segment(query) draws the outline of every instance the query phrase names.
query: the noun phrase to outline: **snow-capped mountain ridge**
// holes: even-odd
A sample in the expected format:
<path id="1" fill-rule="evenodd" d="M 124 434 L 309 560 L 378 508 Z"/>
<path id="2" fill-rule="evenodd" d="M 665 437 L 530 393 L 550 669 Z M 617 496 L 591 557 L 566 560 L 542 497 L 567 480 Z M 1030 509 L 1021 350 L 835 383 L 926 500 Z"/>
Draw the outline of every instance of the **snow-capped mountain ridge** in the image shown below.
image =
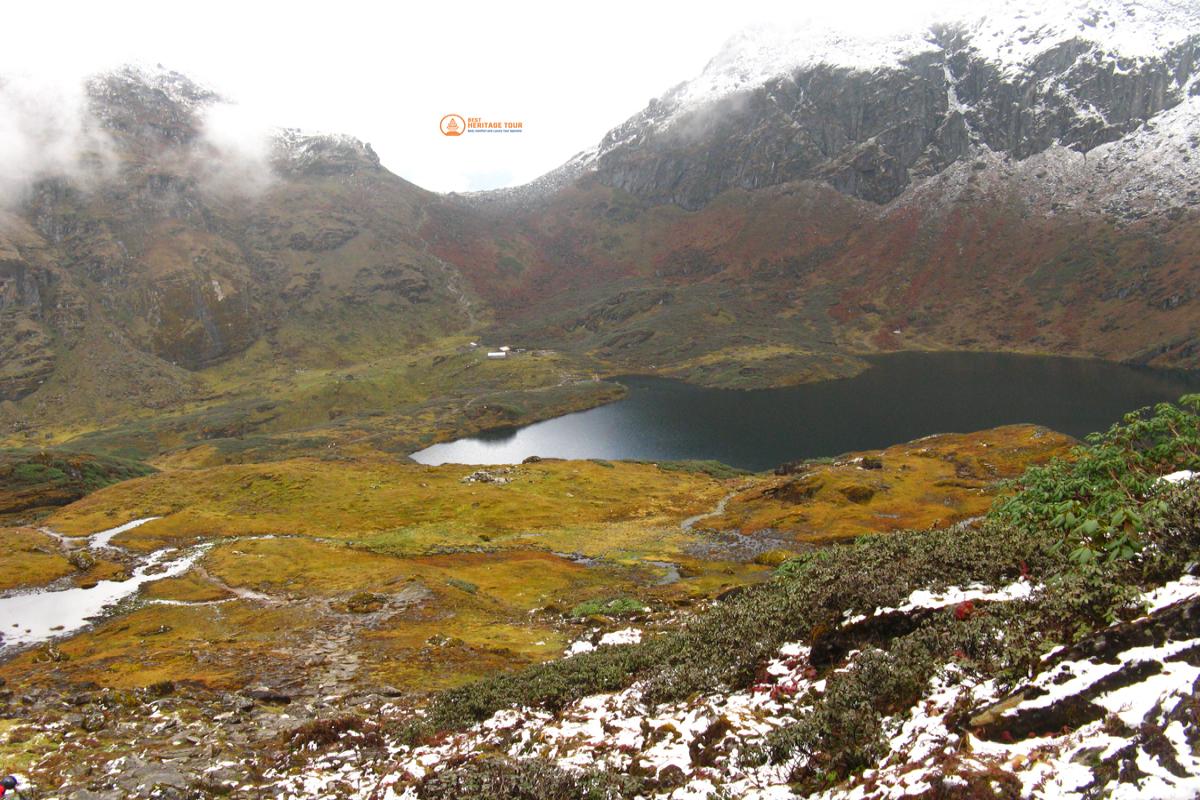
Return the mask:
<path id="1" fill-rule="evenodd" d="M 1200 32 L 1200 5 L 1172 0 L 1141 2 L 1117 0 L 1100 5 L 1086 0 L 1062 3 L 1043 0 L 1033 3 L 1004 0 L 979 13 L 932 12 L 915 16 L 905 27 L 891 30 L 812 20 L 791 28 L 761 25 L 745 30 L 731 37 L 698 77 L 675 88 L 659 99 L 661 103 L 672 103 L 681 113 L 801 69 L 822 66 L 859 71 L 901 68 L 907 60 L 923 53 L 947 51 L 947 43 L 961 36 L 966 48 L 1010 76 L 1050 50 L 1075 40 L 1092 44 L 1095 52 L 1116 61 L 1118 69 L 1131 67 L 1126 62 L 1152 59 Z"/>
<path id="2" fill-rule="evenodd" d="M 1136 152 L 1153 151 L 1163 128 L 1142 125 L 1194 95 L 1200 48 L 1200 5 L 1170 0 L 1022 4 L 1004 0 L 982 9 L 917 15 L 897 29 L 820 22 L 789 29 L 754 28 L 735 35 L 695 79 L 670 89 L 586 151 L 541 180 L 505 194 L 513 196 L 551 192 L 566 180 L 594 171 L 602 181 L 653 202 L 669 202 L 695 210 L 728 188 L 754 189 L 799 179 L 822 180 L 849 194 L 878 203 L 892 202 L 911 186 L 984 149 L 1019 161 L 1061 146 L 1081 153 L 1137 134 Z"/>
<path id="3" fill-rule="evenodd" d="M 969 156 L 936 175 L 915 182 L 892 204 L 879 210 L 882 216 L 895 206 L 915 205 L 951 207 L 969 190 L 1018 192 L 1027 203 L 1049 215 L 1065 212 L 1100 213 L 1127 219 L 1141 218 L 1152 213 L 1200 205 L 1195 173 L 1200 157 L 1200 94 L 1160 113 L 1128 135 L 1084 153 L 1058 143 L 1021 161 L 983 146 L 974 147 Z"/>

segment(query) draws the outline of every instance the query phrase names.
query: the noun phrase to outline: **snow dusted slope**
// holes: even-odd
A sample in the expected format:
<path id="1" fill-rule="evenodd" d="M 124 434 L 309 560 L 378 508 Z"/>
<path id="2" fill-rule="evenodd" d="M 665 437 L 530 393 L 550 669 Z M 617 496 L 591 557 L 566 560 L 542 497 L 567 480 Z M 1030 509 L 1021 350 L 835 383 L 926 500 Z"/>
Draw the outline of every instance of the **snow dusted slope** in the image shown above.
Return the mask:
<path id="1" fill-rule="evenodd" d="M 1019 195 L 1023 201 L 1047 214 L 1067 212 L 1102 213 L 1132 220 L 1163 211 L 1200 205 L 1197 170 L 1200 166 L 1200 96 L 1190 96 L 1175 107 L 1162 112 L 1118 140 L 1095 147 L 1085 153 L 1057 143 L 1023 160 L 1012 159 L 1005 153 L 979 146 L 963 159 L 938 174 L 915 182 L 894 204 L 880 211 L 885 214 L 897 207 L 916 205 L 928 208 L 951 208 L 972 192 L 982 191 L 994 195 L 1007 191 Z"/>
<path id="2" fill-rule="evenodd" d="M 1083 0 L 1018 2 L 1010 0 L 989 6 L 978 19 L 971 21 L 969 15 L 945 20 L 948 25 L 964 25 L 972 48 L 985 60 L 1000 65 L 1009 74 L 1018 72 L 1043 53 L 1074 40 L 1082 40 L 1095 46 L 1096 51 L 1110 58 L 1122 60 L 1150 60 L 1183 43 L 1200 29 L 1200 6 L 1186 0 Z"/>
<path id="3" fill-rule="evenodd" d="M 843 23 L 811 19 L 793 28 L 757 26 L 734 35 L 697 78 L 670 91 L 659 102 L 672 106 L 672 112 L 659 120 L 661 125 L 670 125 L 687 113 L 739 91 L 752 90 L 771 80 L 799 70 L 822 66 L 869 72 L 881 69 L 899 69 L 918 54 L 943 52 L 946 30 L 958 31 L 964 38 L 967 52 L 998 68 L 1003 76 L 1016 77 L 1041 55 L 1076 40 L 1089 43 L 1088 54 L 1111 59 L 1119 70 L 1128 70 L 1135 61 L 1152 60 L 1200 33 L 1200 4 L 1170 0 L 1093 2 L 1089 0 L 1016 2 L 1011 0 L 913 16 L 906 27 L 875 29 L 867 20 L 851 29 Z"/>
<path id="4" fill-rule="evenodd" d="M 864 31 L 831 26 L 823 21 L 811 20 L 794 28 L 758 26 L 742 31 L 731 38 L 697 78 L 684 84 L 667 96 L 676 106 L 676 113 L 668 120 L 673 121 L 682 113 L 715 101 L 735 92 L 753 89 L 771 79 L 796 70 L 824 65 L 854 70 L 870 71 L 881 68 L 900 68 L 906 60 L 920 53 L 937 50 L 928 24 L 919 23 L 902 30 Z"/>
<path id="5" fill-rule="evenodd" d="M 1084 153 L 1112 143 L 1108 166 L 1088 163 L 1086 182 L 1103 189 L 1104 201 L 1123 206 L 1162 196 L 1173 202 L 1187 193 L 1178 186 L 1180 169 L 1190 179 L 1189 136 L 1197 115 L 1187 99 L 1198 92 L 1196 48 L 1200 43 L 1200 4 L 1175 0 L 1084 2 L 999 2 L 914 15 L 898 29 L 820 20 L 790 28 L 762 27 L 743 31 L 728 41 L 697 78 L 671 89 L 634 117 L 610 131 L 598 145 L 527 188 L 549 192 L 584 173 L 596 172 L 601 181 L 649 200 L 698 209 L 727 188 L 755 189 L 795 180 L 821 180 L 846 193 L 881 204 L 895 200 L 911 185 L 989 151 L 1018 162 L 1058 148 Z M 1131 157 L 1154 171 L 1123 169 Z M 1065 157 L 1052 165 L 1059 170 L 1075 160 Z"/>
<path id="6" fill-rule="evenodd" d="M 1099 158 L 1095 159 L 1093 170 L 1112 211 L 1133 205 L 1164 206 L 1196 205 L 1200 200 L 1200 190 L 1196 182 L 1196 171 L 1200 163 L 1200 96 L 1191 96 L 1176 107 L 1160 113 L 1138 130 L 1118 141 L 1098 148 Z"/>
<path id="7" fill-rule="evenodd" d="M 267 773 L 280 797 L 314 796 L 353 786 L 347 797 L 418 800 L 422 779 L 482 758 L 540 759 L 568 771 L 596 769 L 655 777 L 644 800 L 704 800 L 715 796 L 748 800 L 788 800 L 797 796 L 831 800 L 883 800 L 910 796 L 933 797 L 1017 796 L 1033 798 L 1144 797 L 1194 797 L 1200 790 L 1195 742 L 1200 741 L 1192 688 L 1200 677 L 1195 655 L 1200 649 L 1200 581 L 1187 574 L 1139 597 L 1146 614 L 1132 621 L 1115 623 L 1074 645 L 1045 654 L 1039 675 L 1004 693 L 995 682 L 954 661 L 938 670 L 918 701 L 884 720 L 890 748 L 876 762 L 825 791 L 807 792 L 792 783 L 809 758 L 801 753 L 780 764 L 755 755 L 771 736 L 811 711 L 839 678 L 864 660 L 864 651 L 852 650 L 843 664 L 819 678 L 809 646 L 788 642 L 761 670 L 755 684 L 735 692 L 703 694 L 679 703 L 648 703 L 640 685 L 576 700 L 557 714 L 529 707 L 505 708 L 474 727 L 417 747 L 388 741 L 392 763 L 362 757 L 349 736 L 335 752 L 313 758 L 300 771 Z M 940 594 L 917 590 L 903 606 L 875 611 L 892 619 L 954 608 L 974 613 L 975 602 L 1022 602 L 1043 588 L 1020 581 L 994 591 L 951 588 Z M 843 621 L 844 630 L 864 625 L 865 616 Z"/>

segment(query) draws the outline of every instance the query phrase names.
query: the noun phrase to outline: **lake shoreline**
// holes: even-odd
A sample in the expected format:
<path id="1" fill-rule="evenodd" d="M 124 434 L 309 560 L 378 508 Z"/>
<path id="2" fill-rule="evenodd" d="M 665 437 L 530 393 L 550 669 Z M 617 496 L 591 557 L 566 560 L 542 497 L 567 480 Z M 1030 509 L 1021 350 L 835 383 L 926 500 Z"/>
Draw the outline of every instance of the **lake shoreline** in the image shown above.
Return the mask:
<path id="1" fill-rule="evenodd" d="M 631 373 L 605 378 L 630 388 L 622 399 L 526 425 L 501 427 L 431 446 L 409 455 L 416 463 L 511 464 L 530 456 L 579 459 L 640 460 L 714 460 L 754 472 L 791 460 L 834 455 L 939 433 L 979 430 L 1027 421 L 1077 436 L 1106 427 L 1136 408 L 1200 391 L 1200 372 L 1125 364 L 1092 358 L 970 351 L 902 351 L 897 353 L 861 355 L 871 368 L 851 377 L 766 389 L 704 387 L 678 379 Z M 823 425 L 834 419 L 841 435 L 802 436 L 795 423 L 780 415 L 779 406 L 792 404 Z M 702 413 L 691 431 L 671 418 L 697 404 L 719 406 L 725 414 Z M 728 421 L 747 417 L 770 417 L 758 428 Z M 754 446 L 710 440 L 749 435 Z M 883 407 L 895 408 L 896 423 L 880 418 Z M 929 413 L 934 406 L 945 407 L 946 413 Z"/>

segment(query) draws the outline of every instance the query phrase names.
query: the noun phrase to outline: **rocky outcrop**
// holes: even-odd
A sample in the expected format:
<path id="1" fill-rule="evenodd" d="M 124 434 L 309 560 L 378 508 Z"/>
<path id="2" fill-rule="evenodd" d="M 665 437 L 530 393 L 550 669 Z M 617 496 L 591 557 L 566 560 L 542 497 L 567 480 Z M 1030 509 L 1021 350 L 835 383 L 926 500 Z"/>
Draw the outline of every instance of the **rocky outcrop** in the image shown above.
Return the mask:
<path id="1" fill-rule="evenodd" d="M 689 97 L 690 84 L 675 88 L 604 138 L 591 165 L 599 180 L 649 201 L 697 209 L 730 188 L 755 189 L 803 179 L 818 179 L 851 196 L 883 204 L 901 195 L 914 179 L 936 174 L 980 147 L 1020 160 L 1059 145 L 1086 152 L 1127 135 L 1156 114 L 1179 104 L 1194 91 L 1200 32 L 1163 52 L 1134 59 L 1110 51 L 1102 29 L 1083 26 L 1077 34 L 1057 41 L 1030 24 L 1029 40 L 1045 34 L 1048 40 L 1043 48 L 1025 40 L 1030 56 L 1014 66 L 995 56 L 984 31 L 961 25 L 939 25 L 925 32 L 920 46 L 896 64 L 841 65 L 838 52 L 829 52 L 757 84 L 697 103 Z M 725 53 L 713 62 L 719 66 L 733 57 Z"/>
<path id="2" fill-rule="evenodd" d="M 217 94 L 179 73 L 162 69 L 148 70 L 127 66 L 120 69 L 99 75 L 90 80 L 87 87 L 92 112 L 105 128 L 116 135 L 147 143 L 159 144 L 165 142 L 180 145 L 194 141 L 201 131 L 196 109 L 220 99 Z"/>
<path id="3" fill-rule="evenodd" d="M 175 72 L 127 67 L 91 78 L 84 89 L 78 160 L 33 177 L 0 229 L 19 231 L 20 248 L 0 243 L 0 400 L 31 400 L 31 405 L 4 415 L 13 429 L 25 430 L 30 412 L 80 404 L 72 413 L 100 413 L 94 396 L 104 395 L 105 407 L 162 406 L 194 392 L 199 386 L 180 370 L 194 371 L 227 361 L 303 315 L 307 342 L 351 334 L 400 348 L 409 339 L 457 322 L 460 300 L 447 286 L 458 279 L 453 266 L 424 255 L 411 218 L 425 193 L 384 170 L 371 146 L 349 136 L 262 131 L 261 147 L 225 147 L 218 108 L 226 102 L 215 93 Z M 435 322 L 406 313 L 417 304 L 448 308 Z M 309 352 L 326 359 L 337 350 L 319 345 Z"/>
<path id="4" fill-rule="evenodd" d="M 383 171 L 378 156 L 370 145 L 350 136 L 340 135 L 305 135 L 296 130 L 288 129 L 280 133 L 275 143 L 274 154 L 274 165 L 283 172 L 317 176 L 348 175 L 362 171 L 379 173 Z"/>
<path id="5" fill-rule="evenodd" d="M 17 400 L 35 391 L 54 371 L 58 359 L 53 344 L 54 322 L 64 323 L 70 318 L 71 299 L 67 293 L 59 290 L 60 276 L 50 269 L 30 263 L 13 243 L 0 234 L 0 400 Z"/>

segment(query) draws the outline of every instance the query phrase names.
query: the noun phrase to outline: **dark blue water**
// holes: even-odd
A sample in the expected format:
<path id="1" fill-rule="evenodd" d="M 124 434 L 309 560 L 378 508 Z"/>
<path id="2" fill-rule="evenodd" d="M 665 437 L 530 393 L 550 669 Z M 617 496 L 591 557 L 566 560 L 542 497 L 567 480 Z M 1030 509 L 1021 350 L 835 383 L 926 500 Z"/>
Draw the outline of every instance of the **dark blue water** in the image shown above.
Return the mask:
<path id="1" fill-rule="evenodd" d="M 499 430 L 431 447 L 412 456 L 421 463 L 512 464 L 532 455 L 547 457 L 657 460 L 713 459 L 746 469 L 761 470 L 792 460 L 883 447 L 933 433 L 973 431 L 1011 423 L 1037 423 L 1077 437 L 1106 428 L 1130 410 L 1200 391 L 1200 373 L 1167 372 L 1090 360 L 981 353 L 902 353 L 872 358 L 873 368 L 854 378 L 785 388 L 746 391 L 703 388 L 668 379 L 633 377 L 619 379 L 631 390 L 625 400 L 520 428 Z"/>

